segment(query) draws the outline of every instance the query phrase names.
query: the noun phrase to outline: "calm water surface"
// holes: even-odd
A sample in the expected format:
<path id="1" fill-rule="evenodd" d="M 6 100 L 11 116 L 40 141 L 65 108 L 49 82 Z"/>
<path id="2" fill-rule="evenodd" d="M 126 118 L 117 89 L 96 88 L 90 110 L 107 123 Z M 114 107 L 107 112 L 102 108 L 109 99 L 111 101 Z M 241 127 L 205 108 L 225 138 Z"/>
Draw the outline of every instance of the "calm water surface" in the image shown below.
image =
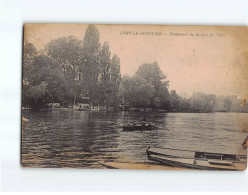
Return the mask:
<path id="1" fill-rule="evenodd" d="M 146 159 L 145 148 L 149 145 L 159 147 L 164 147 L 214 152 L 236 153 L 240 147 L 241 143 L 247 135 L 247 129 L 248 114 L 242 113 L 213 113 L 209 114 L 199 113 L 152 113 L 146 114 L 147 121 L 155 123 L 158 129 L 150 131 L 138 131 L 128 132 L 122 131 L 121 126 L 128 122 L 139 121 L 141 117 L 141 113 L 135 112 L 88 112 L 69 110 L 55 110 L 48 112 L 34 112 L 24 111 L 23 116 L 29 120 L 24 127 L 22 137 L 22 161 L 24 166 L 41 167 L 80 167 L 101 168 L 97 161 L 102 161 L 131 160 L 137 162 L 144 162 Z"/>

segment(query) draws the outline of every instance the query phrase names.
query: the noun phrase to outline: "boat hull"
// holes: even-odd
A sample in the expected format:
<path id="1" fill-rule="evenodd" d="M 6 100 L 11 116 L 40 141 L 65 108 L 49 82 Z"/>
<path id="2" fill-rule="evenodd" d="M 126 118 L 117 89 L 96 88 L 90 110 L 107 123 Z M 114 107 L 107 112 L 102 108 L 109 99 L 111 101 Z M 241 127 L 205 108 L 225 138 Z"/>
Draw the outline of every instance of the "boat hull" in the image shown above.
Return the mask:
<path id="1" fill-rule="evenodd" d="M 184 168 L 189 169 L 210 170 L 237 170 L 235 171 L 241 170 L 245 170 L 246 168 L 246 163 L 240 162 L 235 159 L 231 160 L 208 159 L 190 157 L 186 157 L 174 156 L 170 154 L 169 155 L 152 151 L 151 152 L 148 148 L 146 151 L 148 160 L 159 163 L 160 164 L 172 167 Z"/>
<path id="2" fill-rule="evenodd" d="M 140 130 L 138 131 L 145 130 L 152 130 L 156 128 L 154 127 L 156 126 L 152 125 L 148 124 L 150 125 L 137 125 L 129 126 L 125 126 L 121 127 L 123 128 L 123 131 L 135 131 Z"/>

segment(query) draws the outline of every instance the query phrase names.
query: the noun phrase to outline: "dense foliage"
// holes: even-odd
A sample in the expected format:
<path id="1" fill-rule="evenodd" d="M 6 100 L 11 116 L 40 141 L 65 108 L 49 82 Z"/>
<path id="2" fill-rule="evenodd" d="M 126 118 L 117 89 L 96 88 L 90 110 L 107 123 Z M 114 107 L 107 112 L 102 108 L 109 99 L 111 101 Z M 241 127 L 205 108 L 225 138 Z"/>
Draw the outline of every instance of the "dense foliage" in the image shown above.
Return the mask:
<path id="1" fill-rule="evenodd" d="M 55 102 L 59 103 L 63 106 L 72 106 L 82 101 L 82 97 L 89 97 L 91 105 L 98 105 L 112 106 L 116 105 L 118 91 L 121 78 L 120 71 L 120 59 L 115 53 L 111 59 L 111 55 L 107 41 L 101 46 L 99 39 L 99 33 L 97 29 L 94 25 L 89 25 L 87 29 L 83 40 L 79 40 L 72 36 L 55 39 L 50 41 L 46 46 L 44 51 L 38 52 L 31 43 L 24 43 L 23 70 L 23 105 L 38 109 L 46 106 L 46 104 Z"/>
<path id="2" fill-rule="evenodd" d="M 161 109 L 176 112 L 194 112 L 233 111 L 244 112 L 248 110 L 247 107 L 240 107 L 240 100 L 235 96 L 226 97 L 222 96 L 217 97 L 211 94 L 195 93 L 189 98 L 183 98 L 177 94 L 175 90 L 168 91 L 169 83 L 166 76 L 161 70 L 157 62 L 141 64 L 136 73 L 132 76 L 125 76 L 121 77 L 120 70 L 120 58 L 115 54 L 111 55 L 110 48 L 108 42 L 100 43 L 100 35 L 97 28 L 93 25 L 89 25 L 82 40 L 79 40 L 72 36 L 59 38 L 49 42 L 42 51 L 37 51 L 33 44 L 29 43 L 24 43 L 23 66 L 23 106 L 38 110 L 45 107 L 49 103 L 59 103 L 64 107 L 76 105 L 81 102 L 86 98 L 90 106 L 101 106 L 107 109 L 111 107 L 116 109 L 125 107 L 125 109 L 136 108 L 144 108 Z"/>

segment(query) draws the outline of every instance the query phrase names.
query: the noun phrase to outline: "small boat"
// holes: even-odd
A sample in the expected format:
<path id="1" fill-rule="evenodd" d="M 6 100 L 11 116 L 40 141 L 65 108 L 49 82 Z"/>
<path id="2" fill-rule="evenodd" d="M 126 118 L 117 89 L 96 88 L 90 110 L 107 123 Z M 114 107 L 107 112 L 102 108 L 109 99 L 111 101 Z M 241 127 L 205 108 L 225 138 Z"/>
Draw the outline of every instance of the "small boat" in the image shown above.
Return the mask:
<path id="1" fill-rule="evenodd" d="M 160 170 L 164 170 L 165 168 L 165 167 L 158 164 L 152 163 L 141 162 L 127 161 L 121 161 L 115 160 L 117 161 L 108 162 L 110 161 L 98 161 L 98 163 L 101 167 L 111 169 L 143 169 L 143 170 L 146 169 Z M 172 168 L 175 170 L 180 170 L 180 168 Z"/>
<path id="2" fill-rule="evenodd" d="M 151 130 L 156 129 L 156 126 L 152 123 L 145 122 L 141 122 L 139 123 L 130 123 L 124 126 L 122 126 L 123 130 L 125 131 L 129 131 L 144 130 Z"/>
<path id="3" fill-rule="evenodd" d="M 164 165 L 173 167 L 193 169 L 210 170 L 245 170 L 247 165 L 247 155 L 226 154 L 216 153 L 204 152 L 184 150 L 175 149 L 167 148 L 152 148 L 151 149 L 149 145 L 146 149 L 146 152 L 148 160 Z"/>

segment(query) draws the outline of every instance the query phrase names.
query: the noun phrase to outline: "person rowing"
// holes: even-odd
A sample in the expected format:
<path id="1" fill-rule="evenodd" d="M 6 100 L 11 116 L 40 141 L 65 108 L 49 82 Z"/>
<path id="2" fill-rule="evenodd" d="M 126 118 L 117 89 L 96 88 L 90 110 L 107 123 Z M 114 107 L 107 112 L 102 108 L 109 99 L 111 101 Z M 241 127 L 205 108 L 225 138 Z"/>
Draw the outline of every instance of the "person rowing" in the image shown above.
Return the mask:
<path id="1" fill-rule="evenodd" d="M 142 115 L 141 120 L 143 121 L 141 122 L 146 122 L 146 118 Z"/>
<path id="2" fill-rule="evenodd" d="M 144 125 L 147 123 L 146 120 L 146 119 L 142 114 L 141 120 L 141 124 Z"/>

